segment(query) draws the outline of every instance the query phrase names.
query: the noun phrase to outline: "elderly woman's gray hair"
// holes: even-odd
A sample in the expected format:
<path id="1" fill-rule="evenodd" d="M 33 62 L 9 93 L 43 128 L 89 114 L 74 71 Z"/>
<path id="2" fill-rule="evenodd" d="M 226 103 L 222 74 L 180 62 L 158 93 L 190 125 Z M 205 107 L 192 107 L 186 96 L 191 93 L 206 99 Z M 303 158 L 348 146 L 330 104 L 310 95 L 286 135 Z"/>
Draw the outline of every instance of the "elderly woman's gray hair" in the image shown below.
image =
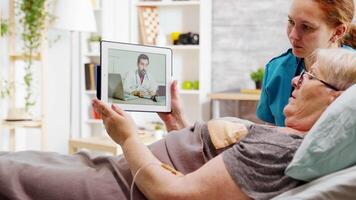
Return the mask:
<path id="1" fill-rule="evenodd" d="M 340 48 L 332 48 L 328 49 L 319 49 L 314 52 L 313 56 L 316 62 L 314 63 L 317 65 L 318 71 L 323 80 L 339 89 L 340 90 L 344 90 L 356 83 L 356 51 L 348 50 Z"/>

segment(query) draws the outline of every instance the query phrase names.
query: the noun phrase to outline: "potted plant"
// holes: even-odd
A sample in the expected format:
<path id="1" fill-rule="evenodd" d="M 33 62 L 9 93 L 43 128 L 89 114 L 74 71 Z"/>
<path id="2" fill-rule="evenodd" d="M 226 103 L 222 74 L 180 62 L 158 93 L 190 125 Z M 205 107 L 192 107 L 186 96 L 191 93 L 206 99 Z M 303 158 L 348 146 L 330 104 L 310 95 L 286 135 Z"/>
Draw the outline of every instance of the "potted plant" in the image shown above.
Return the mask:
<path id="1" fill-rule="evenodd" d="M 8 31 L 8 24 L 6 20 L 0 20 L 1 21 L 0 28 L 1 32 L 0 33 L 0 37 L 2 37 L 6 35 Z"/>
<path id="2" fill-rule="evenodd" d="M 255 82 L 256 88 L 257 89 L 261 89 L 263 79 L 264 75 L 264 69 L 262 68 L 258 68 L 257 70 L 252 72 L 250 75 L 251 79 Z"/>
<path id="3" fill-rule="evenodd" d="M 2 79 L 2 77 L 0 77 L 0 101 L 3 97 L 4 99 L 8 94 L 9 96 L 9 90 L 8 86 L 7 81 Z M 0 19 L 0 37 L 2 37 L 6 35 L 8 31 L 8 24 L 6 20 L 2 19 Z"/>
<path id="4" fill-rule="evenodd" d="M 25 64 L 26 64 L 25 68 L 24 80 L 26 93 L 25 98 L 25 107 L 28 112 L 30 107 L 35 105 L 35 101 L 33 95 L 32 89 L 33 81 L 33 74 L 32 70 L 34 62 L 34 56 L 38 55 L 43 39 L 43 34 L 46 28 L 47 23 L 50 18 L 50 16 L 46 9 L 48 5 L 46 0 L 21 0 L 19 3 L 19 10 L 20 8 L 19 17 L 19 21 L 22 26 L 22 34 L 21 34 L 24 45 L 23 46 L 24 55 L 26 56 Z"/>
<path id="5" fill-rule="evenodd" d="M 90 51 L 93 53 L 99 53 L 100 46 L 101 36 L 96 34 L 94 34 L 90 36 L 88 40 L 89 41 Z"/>

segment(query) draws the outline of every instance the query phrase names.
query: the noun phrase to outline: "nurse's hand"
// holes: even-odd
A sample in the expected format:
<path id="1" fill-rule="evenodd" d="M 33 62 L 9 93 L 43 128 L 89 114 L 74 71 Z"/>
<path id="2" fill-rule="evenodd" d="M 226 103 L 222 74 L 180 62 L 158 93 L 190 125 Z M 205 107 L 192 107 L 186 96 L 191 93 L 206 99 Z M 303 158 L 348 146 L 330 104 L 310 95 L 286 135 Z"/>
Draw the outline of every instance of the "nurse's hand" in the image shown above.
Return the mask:
<path id="1" fill-rule="evenodd" d="M 180 99 L 177 88 L 177 81 L 173 81 L 171 85 L 171 108 L 173 110 L 169 113 L 158 113 L 159 117 L 162 119 L 165 124 L 168 131 L 177 130 L 190 126 L 184 115 L 182 111 L 182 108 Z"/>
<path id="2" fill-rule="evenodd" d="M 118 107 L 113 104 L 111 108 L 107 105 L 101 101 L 97 99 L 92 100 L 92 104 L 97 113 L 99 113 L 104 122 L 105 128 L 110 136 L 117 144 L 122 145 L 124 144 L 127 139 L 137 137 L 137 133 L 138 131 L 136 125 L 133 120 L 128 114 Z"/>

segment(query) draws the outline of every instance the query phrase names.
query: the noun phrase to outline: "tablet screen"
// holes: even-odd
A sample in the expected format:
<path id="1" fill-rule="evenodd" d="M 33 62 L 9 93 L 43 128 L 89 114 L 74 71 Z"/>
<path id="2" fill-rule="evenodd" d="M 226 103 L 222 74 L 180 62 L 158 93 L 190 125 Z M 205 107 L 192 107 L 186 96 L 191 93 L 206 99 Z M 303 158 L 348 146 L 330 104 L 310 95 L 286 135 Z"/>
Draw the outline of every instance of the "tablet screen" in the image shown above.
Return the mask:
<path id="1" fill-rule="evenodd" d="M 158 106 L 162 106 L 166 105 L 166 93 L 165 95 L 166 87 L 166 60 L 165 55 L 152 53 L 114 49 L 109 47 L 108 52 L 108 100 L 110 103 L 123 104 L 149 105 Z"/>
<path id="2" fill-rule="evenodd" d="M 163 112 L 171 112 L 171 97 L 169 85 L 171 84 L 172 50 L 168 48 L 133 44 L 108 41 L 101 41 L 101 72 L 100 89 L 101 99 L 106 102 L 119 105 L 122 109 L 130 111 Z"/>

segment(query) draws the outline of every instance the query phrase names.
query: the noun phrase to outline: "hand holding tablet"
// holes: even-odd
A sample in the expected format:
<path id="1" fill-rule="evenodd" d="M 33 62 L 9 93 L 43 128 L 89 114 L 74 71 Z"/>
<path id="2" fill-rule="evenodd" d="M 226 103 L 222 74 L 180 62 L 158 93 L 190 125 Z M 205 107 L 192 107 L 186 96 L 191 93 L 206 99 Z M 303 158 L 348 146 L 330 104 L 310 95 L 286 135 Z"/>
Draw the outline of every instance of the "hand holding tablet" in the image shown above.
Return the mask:
<path id="1" fill-rule="evenodd" d="M 171 91 L 169 85 L 171 81 L 172 55 L 171 49 L 167 48 L 139 45 L 115 42 L 107 41 L 101 41 L 101 53 L 100 57 L 101 65 L 101 73 L 98 86 L 98 98 L 106 102 L 119 105 L 123 110 L 132 111 L 157 112 L 171 112 Z"/>

